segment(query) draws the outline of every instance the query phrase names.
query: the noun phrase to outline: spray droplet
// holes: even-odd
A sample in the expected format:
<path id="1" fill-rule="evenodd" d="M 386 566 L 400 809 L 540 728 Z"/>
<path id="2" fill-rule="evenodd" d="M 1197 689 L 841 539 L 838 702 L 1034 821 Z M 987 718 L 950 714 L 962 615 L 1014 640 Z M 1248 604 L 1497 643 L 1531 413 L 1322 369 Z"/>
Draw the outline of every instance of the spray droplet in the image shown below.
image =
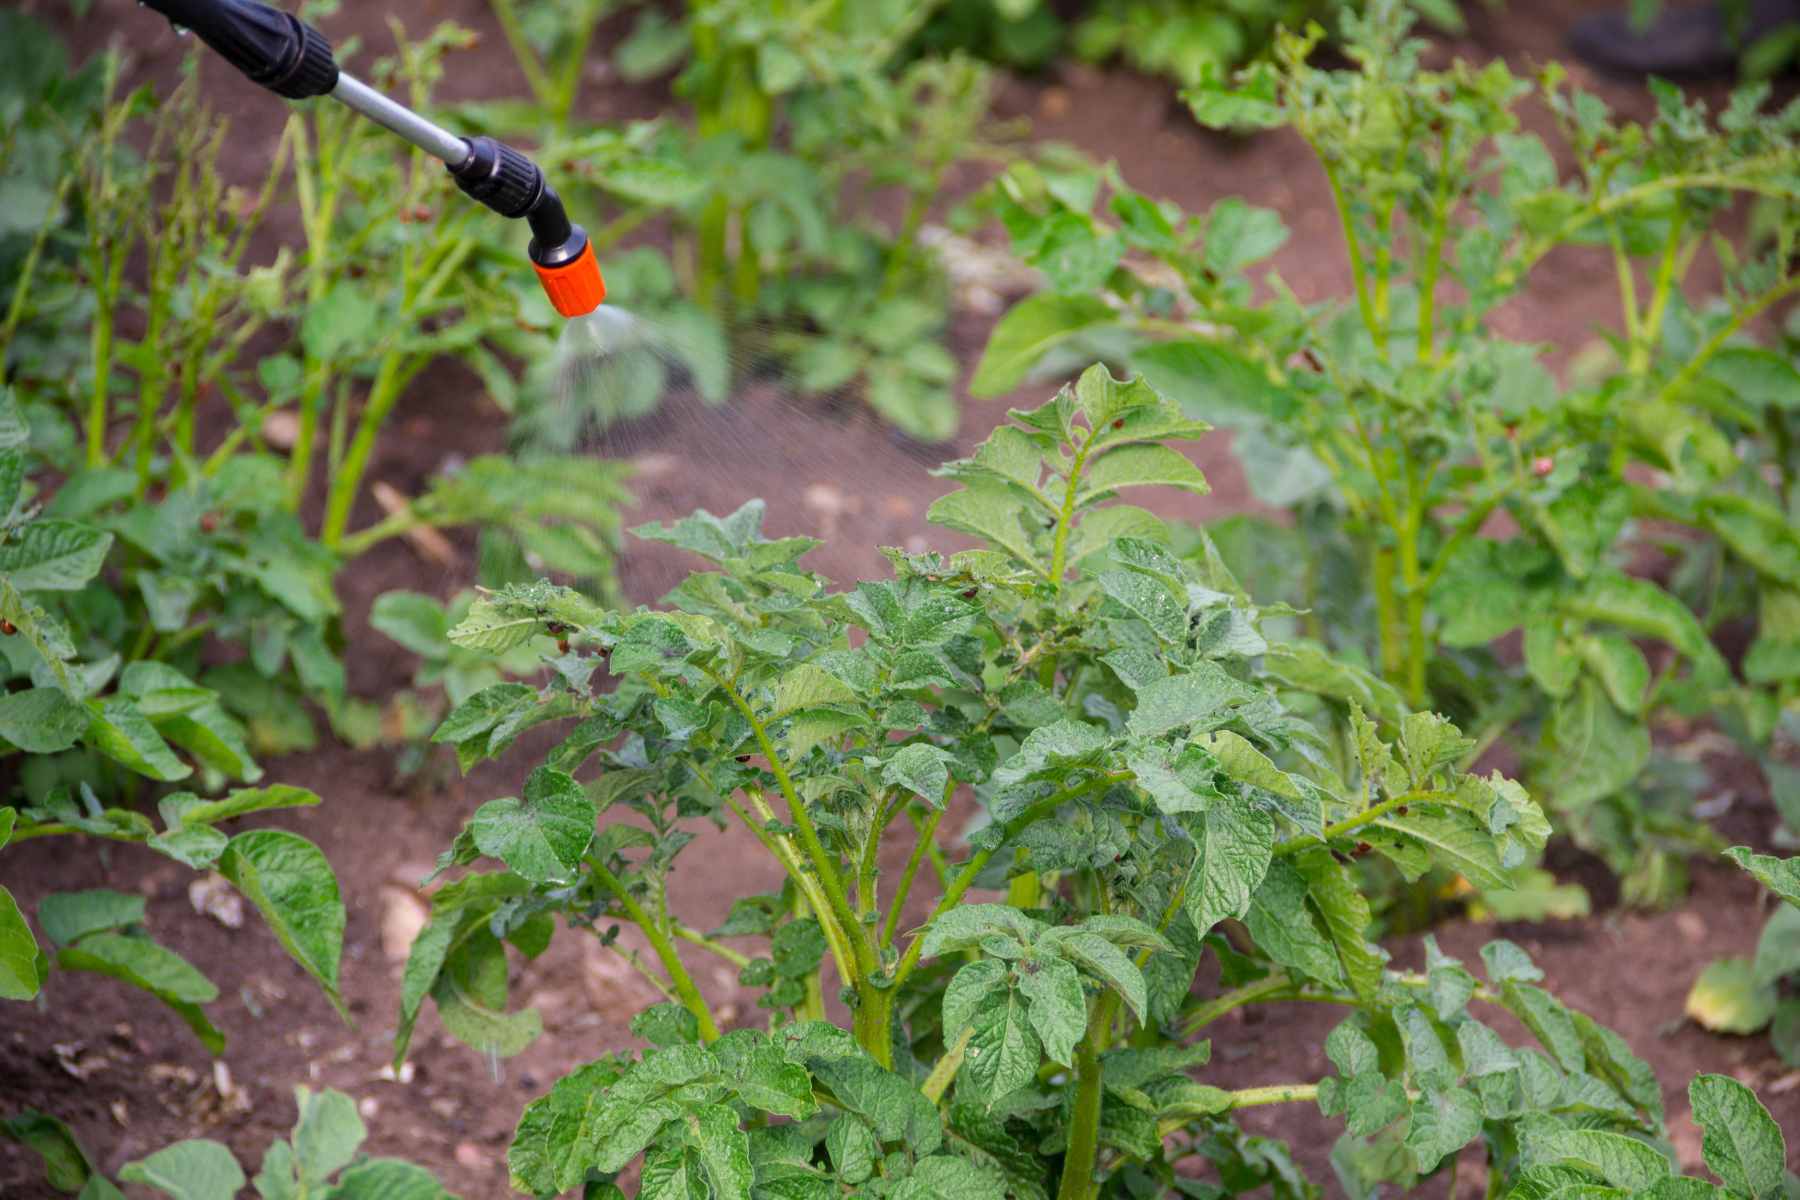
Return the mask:
<path id="1" fill-rule="evenodd" d="M 487 1049 L 488 1064 L 491 1078 L 496 1085 L 504 1082 L 504 1069 L 496 1046 L 490 1045 Z"/>

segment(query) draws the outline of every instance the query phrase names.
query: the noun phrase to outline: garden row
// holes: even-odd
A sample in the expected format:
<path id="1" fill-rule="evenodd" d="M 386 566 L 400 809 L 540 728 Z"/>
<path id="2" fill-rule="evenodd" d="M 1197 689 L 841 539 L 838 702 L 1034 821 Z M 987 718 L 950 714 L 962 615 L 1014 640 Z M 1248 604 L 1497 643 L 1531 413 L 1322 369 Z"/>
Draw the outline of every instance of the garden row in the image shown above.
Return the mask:
<path id="1" fill-rule="evenodd" d="M 511 962 L 578 935 L 618 948 L 670 998 L 632 1023 L 651 1048 L 581 1064 L 523 1112 L 508 1164 L 522 1192 L 728 1197 L 1309 1195 L 1285 1149 L 1243 1133 L 1234 1111 L 1303 1102 L 1347 1123 L 1332 1165 L 1352 1195 L 1484 1164 L 1488 1195 L 1782 1196 L 1794 1189 L 1780 1128 L 1740 1082 L 1704 1074 L 1689 1092 L 1713 1182 L 1675 1173 L 1656 1078 L 1617 1035 L 1556 999 L 1519 946 L 1491 942 L 1479 976 L 1426 940 L 1426 971 L 1394 971 L 1380 946 L 1448 883 L 1514 920 L 1547 917 L 1573 901 L 1539 864 L 1553 830 L 1604 858 L 1634 904 L 1678 901 L 1689 855 L 1722 850 L 1652 736 L 1670 716 L 1710 720 L 1754 761 L 1785 820 L 1800 828 L 1800 514 L 1795 310 L 1800 112 L 1748 87 L 1715 117 L 1661 84 L 1653 120 L 1623 121 L 1552 69 L 1525 81 L 1499 65 L 1427 70 L 1397 8 L 1344 17 L 1345 69 L 1315 67 L 1318 33 L 1277 34 L 1271 56 L 1234 78 L 1197 68 L 1183 99 L 1211 127 L 1296 130 L 1318 156 L 1339 211 L 1353 294 L 1303 304 L 1265 266 L 1287 235 L 1278 215 L 1229 198 L 1196 215 L 1137 193 L 1115 167 L 1009 143 L 989 127 L 990 69 L 930 50 L 929 5 L 874 17 L 849 3 L 783 22 L 708 3 L 625 44 L 645 74 L 675 67 L 694 122 L 590 127 L 576 101 L 597 11 L 494 5 L 534 95 L 455 113 L 539 143 L 608 249 L 655 221 L 671 239 L 611 254 L 614 296 L 671 335 L 671 366 L 713 404 L 731 394 L 734 362 L 781 362 L 811 393 L 850 391 L 921 440 L 956 430 L 944 275 L 919 236 L 949 170 L 974 159 L 999 171 L 957 220 L 998 223 L 1045 285 L 997 324 L 970 386 L 979 395 L 1081 373 L 939 472 L 955 484 L 929 519 L 980 544 L 954 557 L 892 552 L 892 577 L 840 590 L 799 563 L 815 541 L 764 536 L 760 503 L 634 531 L 708 561 L 654 609 L 623 609 L 614 580 L 627 482 L 618 466 L 572 453 L 588 430 L 653 408 L 671 382 L 661 367 L 597 390 L 604 412 L 564 403 L 550 370 L 557 327 L 493 228 L 437 174 L 333 107 L 296 109 L 259 184 L 233 187 L 192 79 L 164 97 L 121 90 L 114 56 L 68 71 L 55 38 L 20 12 L 1 15 L 0 121 L 9 164 L 0 337 L 0 724 L 18 799 L 0 811 L 0 849 L 65 835 L 129 842 L 230 882 L 336 1005 L 347 914 L 326 856 L 293 831 L 220 825 L 320 797 L 266 779 L 258 761 L 334 739 L 412 753 L 429 737 L 468 769 L 527 740 L 536 763 L 513 795 L 482 804 L 448 850 L 405 973 L 395 1063 L 429 1001 L 447 1031 L 488 1055 L 514 1055 L 540 1033 L 537 1014 L 509 1005 Z M 216 984 L 145 930 L 142 898 L 109 890 L 48 896 L 30 920 L 0 888 L 0 998 L 30 1001 L 53 970 L 98 972 L 150 992 L 217 1054 Z M 514 424 L 516 452 L 477 459 L 369 520 L 367 469 L 408 383 L 445 356 L 467 362 Z M 479 537 L 478 596 L 382 595 L 370 622 L 420 659 L 415 690 L 372 702 L 346 685 L 342 575 L 385 540 L 455 525 Z M 364 1126 L 347 1096 L 301 1092 L 299 1124 L 254 1180 L 262 1196 L 437 1194 L 420 1167 L 358 1155 Z M 1710 972 L 1705 997 L 1737 1032 L 1773 1024 L 1778 1052 L 1799 1060 L 1800 864 L 1735 848 L 1732 858 L 1783 898 L 1755 960 Z M 1552 375 L 1549 348 L 1500 337 L 1495 311 L 1531 299 L 1534 266 L 1565 247 L 1597 247 L 1617 270 L 1620 322 L 1605 348 Z M 1229 1090 L 1204 1082 L 1210 1025 L 1244 1005 L 1339 1004 L 1327 1076 Z M 701 819 L 743 826 L 785 879 L 704 932 L 672 910 L 667 883 Z M 1221 424 L 1259 500 L 1283 515 L 1188 527 L 1119 500 L 1135 488 L 1207 489 L 1182 449 Z M 230 1197 L 246 1182 L 227 1148 L 201 1139 L 156 1152 L 119 1175 L 181 1197 Z M 117 1195 L 53 1115 L 21 1114 L 4 1128 L 45 1155 L 53 1187 Z M 373 65 L 374 80 L 423 104 L 467 32 L 446 28 Z M 726 963 L 771 1019 L 729 1031 L 695 980 L 694 955 Z M 301 241 L 254 266 L 258 223 L 292 206 Z M 892 230 L 860 218 L 860 191 L 902 189 Z M 969 795 L 982 817 L 965 841 L 942 822 Z M 1508 1013 L 1537 1045 L 1508 1045 L 1485 1014 Z M 1529 103 L 1555 115 L 1552 140 L 1520 124 Z M 878 870 L 884 840 L 910 846 L 897 877 Z M 1519 769 L 1474 773 L 1500 747 Z M 1703 260 L 1721 285 L 1694 296 Z"/>

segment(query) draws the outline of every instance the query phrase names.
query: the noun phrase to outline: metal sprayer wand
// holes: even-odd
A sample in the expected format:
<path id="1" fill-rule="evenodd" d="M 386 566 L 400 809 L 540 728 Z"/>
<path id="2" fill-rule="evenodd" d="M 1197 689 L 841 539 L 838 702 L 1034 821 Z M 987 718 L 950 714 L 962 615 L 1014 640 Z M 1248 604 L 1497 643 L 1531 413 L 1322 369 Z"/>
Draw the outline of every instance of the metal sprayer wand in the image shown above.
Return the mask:
<path id="1" fill-rule="evenodd" d="M 568 219 L 559 196 L 547 183 L 540 168 L 526 155 L 489 137 L 461 138 L 338 68 L 328 39 L 298 18 L 255 0 L 140 0 L 179 27 L 190 30 L 253 82 L 291 100 L 328 95 L 443 162 L 463 192 L 506 218 L 524 218 L 533 232 L 528 256 L 552 304 L 564 317 L 575 318 L 592 312 L 605 300 L 606 288 L 586 232 Z"/>

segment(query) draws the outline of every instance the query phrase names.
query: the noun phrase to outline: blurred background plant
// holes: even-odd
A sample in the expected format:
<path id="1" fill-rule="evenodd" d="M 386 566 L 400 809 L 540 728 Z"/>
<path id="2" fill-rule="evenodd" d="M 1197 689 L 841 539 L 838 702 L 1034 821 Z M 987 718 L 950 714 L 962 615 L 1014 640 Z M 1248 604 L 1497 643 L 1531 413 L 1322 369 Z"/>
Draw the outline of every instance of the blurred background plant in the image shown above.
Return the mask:
<path id="1" fill-rule="evenodd" d="M 454 1200 L 429 1171 L 408 1161 L 359 1153 L 368 1133 L 354 1096 L 328 1088 L 316 1094 L 302 1084 L 293 1088 L 297 1117 L 289 1139 L 276 1139 L 265 1148 L 254 1183 L 259 1196 L 316 1196 L 326 1200 L 403 1196 L 410 1200 Z M 119 1181 L 146 1186 L 173 1197 L 236 1196 L 250 1181 L 228 1147 L 208 1137 L 179 1141 L 124 1164 L 116 1173 Z M 99 1168 L 66 1123 L 42 1113 L 29 1110 L 0 1122 L 0 1135 L 24 1143 L 43 1160 L 46 1183 L 61 1193 L 78 1194 L 84 1200 L 123 1200 L 123 1194 Z"/>
<path id="2" fill-rule="evenodd" d="M 549 352 L 558 322 L 539 295 L 525 301 L 518 261 L 476 233 L 490 221 L 453 191 L 444 173 L 339 106 L 310 106 L 289 117 L 262 179 L 248 189 L 227 184 L 219 163 L 229 127 L 201 104 L 192 60 L 169 96 L 120 91 L 121 57 L 108 52 L 72 72 L 60 41 L 27 15 L 0 13 L 10 67 L 0 81 L 0 141 L 17 164 L 0 233 L 0 353 L 14 418 L 18 503 L 60 528 L 77 521 L 110 543 L 85 580 L 39 601 L 91 668 L 80 676 L 80 699 L 104 695 L 134 663 L 161 663 L 203 683 L 244 730 L 245 750 L 264 755 L 313 746 L 316 735 L 307 702 L 319 705 L 341 737 L 363 744 L 382 736 L 381 709 L 348 694 L 336 578 L 346 562 L 390 538 L 441 525 L 479 527 L 494 583 L 549 568 L 611 592 L 623 466 L 544 455 L 477 459 L 412 500 L 389 489 L 386 506 L 370 506 L 368 479 L 378 443 L 405 388 L 438 358 L 460 358 L 505 401 L 511 395 L 509 354 Z M 372 64 L 371 78 L 421 103 L 466 32 L 447 26 L 420 41 Z M 267 253 L 258 238 L 267 213 L 291 199 L 299 211 L 300 243 Z M 382 515 L 353 530 L 360 504 Z"/>
<path id="3" fill-rule="evenodd" d="M 641 322 L 642 362 L 571 389 L 538 384 L 522 396 L 521 435 L 526 443 L 567 449 L 587 431 L 650 411 L 671 384 L 687 384 L 705 403 L 722 403 L 735 376 L 767 368 L 788 374 L 806 396 L 852 391 L 905 434 L 924 442 L 944 441 L 955 432 L 954 361 L 943 345 L 949 298 L 942 271 L 919 237 L 949 172 L 959 162 L 1000 158 L 1000 133 L 986 128 L 991 84 L 988 68 L 964 56 L 912 55 L 908 46 L 936 6 L 850 0 L 819 4 L 694 0 L 673 17 L 661 7 L 645 7 L 613 54 L 614 68 L 629 81 L 647 81 L 672 74 L 687 117 L 598 129 L 577 117 L 581 65 L 599 23 L 626 6 L 595 2 L 567 5 L 538 0 L 491 0 L 532 91 L 532 101 L 461 105 L 463 115 L 518 137 L 536 137 L 545 169 L 579 190 L 576 210 L 604 214 L 591 234 L 602 252 L 646 223 L 667 219 L 673 234 L 668 252 L 641 246 L 608 259 L 611 294 Z"/>
<path id="4" fill-rule="evenodd" d="M 1137 70 L 1165 77 L 1184 87 L 1200 82 L 1208 71 L 1240 65 L 1266 52 L 1280 28 L 1295 29 L 1310 21 L 1335 23 L 1340 14 L 1360 8 L 1340 0 L 1093 0 L 1078 4 L 1055 4 L 1047 0 L 946 0 L 920 32 L 916 46 L 935 53 L 962 49 L 999 64 L 1026 69 L 1043 68 L 1066 54 L 1095 65 L 1118 60 Z M 1411 7 L 1440 31 L 1459 32 L 1465 27 L 1460 5 L 1453 0 L 1409 0 Z"/>
<path id="5" fill-rule="evenodd" d="M 1681 894 L 1685 851 L 1717 846 L 1693 816 L 1692 767 L 1655 754 L 1650 725 L 1659 714 L 1708 719 L 1763 756 L 1797 680 L 1794 586 L 1800 579 L 1791 423 L 1800 385 L 1791 357 L 1757 345 L 1750 331 L 1800 285 L 1792 266 L 1800 203 L 1793 174 L 1800 105 L 1769 113 L 1766 87 L 1743 89 L 1715 119 L 1671 87 L 1656 84 L 1657 115 L 1643 125 L 1617 118 L 1550 67 L 1535 87 L 1498 64 L 1424 71 L 1403 8 L 1390 2 L 1344 20 L 1350 70 L 1311 65 L 1320 31 L 1280 38 L 1274 61 L 1250 67 L 1233 87 L 1214 71 L 1186 96 L 1203 124 L 1238 128 L 1293 127 L 1315 151 L 1339 208 L 1355 288 L 1352 298 L 1304 305 L 1262 264 L 1288 237 L 1279 215 L 1227 198 L 1199 217 L 1136 194 L 1115 172 L 1058 156 L 1012 167 L 985 201 L 1050 286 L 1013 309 L 995 329 L 971 387 L 977 394 L 1003 394 L 1033 370 L 1055 371 L 1094 353 L 1127 363 L 1199 413 L 1235 429 L 1234 447 L 1257 498 L 1286 518 L 1235 517 L 1212 532 L 1254 594 L 1306 608 L 1300 628 L 1337 654 L 1373 667 L 1415 707 L 1438 706 L 1471 729 L 1475 758 L 1507 736 L 1528 749 L 1530 779 L 1567 831 L 1622 876 L 1628 899 L 1659 905 Z M 1495 307 L 1521 294 L 1549 250 L 1592 246 L 1620 279 L 1621 326 L 1577 358 L 1566 387 L 1548 371 L 1546 347 L 1503 338 L 1489 324 Z M 1555 115 L 1566 174 L 1543 137 L 1522 130 L 1516 109 L 1534 91 Z M 1683 286 L 1706 253 L 1724 280 L 1713 298 L 1690 302 Z M 1726 237 L 1733 201 L 1756 203 L 1749 238 Z M 1749 647 L 1734 668 L 1713 644 L 1735 626 Z"/>
<path id="6" fill-rule="evenodd" d="M 1787 1065 L 1800 1067 L 1800 858 L 1785 859 L 1752 853 L 1747 847 L 1734 847 L 1726 852 L 1728 857 L 1764 885 L 1775 900 L 1774 908 L 1762 929 L 1753 958 L 1722 958 L 1710 963 L 1697 978 L 1687 998 L 1686 1014 L 1709 1031 L 1740 1036 L 1767 1031 L 1773 1049 Z"/>

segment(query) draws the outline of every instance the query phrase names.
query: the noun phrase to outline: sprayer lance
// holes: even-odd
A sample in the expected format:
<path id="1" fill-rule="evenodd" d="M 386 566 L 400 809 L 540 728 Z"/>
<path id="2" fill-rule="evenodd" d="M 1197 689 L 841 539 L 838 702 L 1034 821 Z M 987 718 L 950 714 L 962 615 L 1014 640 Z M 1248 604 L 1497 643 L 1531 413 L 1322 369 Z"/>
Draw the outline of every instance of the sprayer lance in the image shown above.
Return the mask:
<path id="1" fill-rule="evenodd" d="M 605 300 L 605 286 L 587 233 L 568 219 L 559 195 L 547 183 L 539 166 L 526 155 L 489 137 L 462 138 L 339 69 L 327 38 L 294 16 L 254 0 L 140 0 L 179 27 L 190 30 L 253 82 L 291 100 L 328 95 L 443 162 L 461 190 L 505 218 L 524 218 L 532 232 L 528 256 L 556 311 L 571 319 L 591 312 Z"/>

